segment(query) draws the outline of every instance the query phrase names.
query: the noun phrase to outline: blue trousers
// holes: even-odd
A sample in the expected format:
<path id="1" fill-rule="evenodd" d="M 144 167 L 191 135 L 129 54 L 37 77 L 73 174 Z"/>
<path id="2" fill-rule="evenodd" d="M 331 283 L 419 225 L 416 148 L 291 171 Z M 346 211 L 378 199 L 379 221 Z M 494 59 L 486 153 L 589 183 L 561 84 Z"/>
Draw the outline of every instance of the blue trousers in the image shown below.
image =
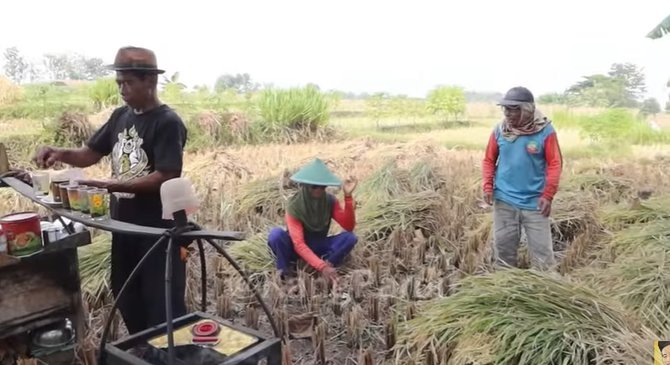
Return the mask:
<path id="1" fill-rule="evenodd" d="M 334 266 L 339 266 L 347 255 L 351 252 L 358 240 L 356 236 L 350 232 L 343 232 L 334 236 L 316 237 L 305 235 L 305 241 L 308 246 L 316 255 L 332 264 Z M 298 256 L 294 249 L 293 244 L 288 232 L 281 228 L 273 228 L 270 233 L 268 239 L 268 243 L 276 258 L 276 265 L 278 270 L 285 273 L 294 266 L 298 258 Z"/>

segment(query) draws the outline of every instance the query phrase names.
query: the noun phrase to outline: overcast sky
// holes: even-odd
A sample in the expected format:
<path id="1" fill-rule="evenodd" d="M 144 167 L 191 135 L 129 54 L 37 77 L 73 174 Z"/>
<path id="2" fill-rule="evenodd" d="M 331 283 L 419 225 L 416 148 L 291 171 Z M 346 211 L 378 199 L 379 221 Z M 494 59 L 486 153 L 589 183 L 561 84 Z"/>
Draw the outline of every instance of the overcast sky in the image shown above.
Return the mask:
<path id="1" fill-rule="evenodd" d="M 359 92 L 384 91 L 422 97 L 437 84 L 457 84 L 470 90 L 503 92 L 512 86 L 525 85 L 537 94 L 553 91 L 562 91 L 584 75 L 607 72 L 613 62 L 634 62 L 645 69 L 649 93 L 664 103 L 667 97 L 666 83 L 670 76 L 670 37 L 653 41 L 645 35 L 670 12 L 670 3 L 666 0 L 609 1 L 579 0 L 548 1 L 544 0 L 380 1 L 361 0 L 319 1 L 268 0 L 208 1 L 197 0 L 181 1 L 116 0 L 109 2 L 74 0 L 4 1 L 2 6 L 3 18 L 0 24 L 0 48 L 15 46 L 28 55 L 37 58 L 43 53 L 70 51 L 103 58 L 110 63 L 119 46 L 134 45 L 152 48 L 157 53 L 159 65 L 170 73 L 179 71 L 185 84 L 213 84 L 219 74 L 248 72 L 254 80 L 279 86 L 293 86 L 314 82 L 323 88 Z"/>

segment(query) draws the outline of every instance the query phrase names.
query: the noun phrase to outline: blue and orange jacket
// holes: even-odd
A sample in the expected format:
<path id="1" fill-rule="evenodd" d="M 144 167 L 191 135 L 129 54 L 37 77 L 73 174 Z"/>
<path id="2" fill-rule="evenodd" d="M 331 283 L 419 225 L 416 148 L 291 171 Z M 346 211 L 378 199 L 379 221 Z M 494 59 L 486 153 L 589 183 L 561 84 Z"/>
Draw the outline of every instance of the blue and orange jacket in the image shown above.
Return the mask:
<path id="1" fill-rule="evenodd" d="M 485 193 L 493 193 L 494 199 L 511 205 L 520 209 L 537 210 L 540 197 L 552 201 L 558 189 L 562 166 L 562 157 L 556 133 L 551 123 L 535 134 L 517 137 L 513 142 L 507 140 L 503 137 L 499 127 L 496 127 L 490 136 L 482 166 L 483 178 L 483 189 Z"/>

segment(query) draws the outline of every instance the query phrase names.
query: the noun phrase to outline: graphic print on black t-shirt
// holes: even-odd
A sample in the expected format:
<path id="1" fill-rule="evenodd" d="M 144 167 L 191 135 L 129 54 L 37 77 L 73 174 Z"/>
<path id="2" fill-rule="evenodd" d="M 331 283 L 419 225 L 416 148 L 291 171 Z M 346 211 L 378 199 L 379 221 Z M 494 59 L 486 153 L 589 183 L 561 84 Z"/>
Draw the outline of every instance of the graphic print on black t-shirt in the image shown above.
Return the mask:
<path id="1" fill-rule="evenodd" d="M 113 148 L 112 153 L 112 178 L 125 181 L 132 179 L 148 175 L 150 172 L 149 160 L 147 154 L 142 147 L 144 139 L 139 136 L 133 124 L 130 129 L 124 128 L 118 135 L 118 139 Z"/>

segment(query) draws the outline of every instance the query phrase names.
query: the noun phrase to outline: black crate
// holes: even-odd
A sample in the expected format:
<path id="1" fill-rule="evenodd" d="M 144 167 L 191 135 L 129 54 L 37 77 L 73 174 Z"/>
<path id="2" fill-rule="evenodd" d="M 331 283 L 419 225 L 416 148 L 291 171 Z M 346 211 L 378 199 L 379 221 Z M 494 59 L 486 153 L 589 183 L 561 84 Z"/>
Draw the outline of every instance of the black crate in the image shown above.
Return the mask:
<path id="1" fill-rule="evenodd" d="M 214 351 L 194 345 L 175 347 L 175 365 L 256 365 L 262 360 L 266 360 L 266 365 L 281 365 L 281 343 L 279 339 L 272 337 L 268 337 L 257 331 L 235 325 L 220 318 L 201 312 L 194 312 L 173 320 L 173 332 L 182 327 L 194 324 L 203 319 L 213 320 L 222 326 L 255 338 L 255 342 L 235 353 L 222 355 Z M 167 333 L 167 327 L 165 323 L 109 344 L 105 345 L 105 361 L 102 365 L 160 365 L 167 364 L 168 353 L 166 348 L 159 349 L 147 344 L 153 339 Z M 145 346 L 149 349 L 141 359 L 128 351 L 139 346 Z"/>

